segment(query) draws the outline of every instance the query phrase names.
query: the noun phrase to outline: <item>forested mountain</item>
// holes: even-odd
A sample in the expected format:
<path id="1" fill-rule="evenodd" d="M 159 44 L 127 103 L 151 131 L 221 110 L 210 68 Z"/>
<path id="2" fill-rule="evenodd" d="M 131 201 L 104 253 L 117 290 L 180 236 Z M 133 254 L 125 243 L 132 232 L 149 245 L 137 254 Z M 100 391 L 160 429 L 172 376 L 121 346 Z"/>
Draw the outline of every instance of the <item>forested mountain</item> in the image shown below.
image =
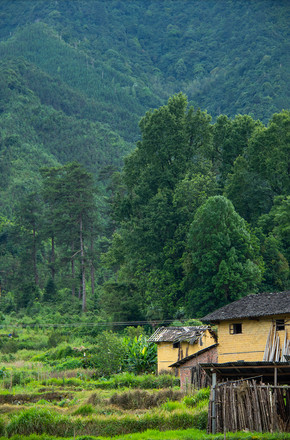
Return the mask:
<path id="1" fill-rule="evenodd" d="M 62 313 L 89 310 L 111 320 L 159 319 L 197 316 L 250 291 L 287 288 L 289 272 L 289 112 L 285 109 L 289 108 L 289 2 L 285 0 L 234 1 L 230 0 L 134 0 L 130 1 L 64 0 L 1 0 L 0 7 L 0 284 L 2 291 L 2 312 L 20 311 L 29 307 L 57 303 Z M 215 236 L 211 236 L 221 218 L 226 218 Z M 216 245 L 205 247 L 206 236 Z"/>
<path id="2" fill-rule="evenodd" d="M 172 94 L 181 91 L 186 93 L 190 103 L 207 111 L 215 118 L 221 113 L 233 118 L 238 113 L 247 114 L 266 123 L 273 113 L 289 107 L 289 43 L 288 39 L 289 7 L 287 1 L 232 1 L 226 0 L 212 1 L 170 1 L 162 2 L 146 0 L 123 1 L 69 0 L 54 1 L 34 0 L 2 0 L 0 4 L 0 25 L 1 88 L 5 105 L 2 109 L 1 118 L 6 126 L 6 111 L 13 114 L 14 126 L 22 126 L 26 136 L 32 127 L 44 151 L 60 162 L 78 160 L 86 166 L 87 158 L 80 159 L 74 147 L 68 148 L 59 155 L 54 149 L 63 149 L 63 139 L 51 141 L 56 146 L 46 145 L 49 135 L 43 140 L 43 129 L 52 116 L 52 109 L 65 114 L 55 113 L 55 119 L 69 120 L 78 132 L 73 138 L 83 138 L 82 130 L 94 132 L 91 122 L 99 122 L 115 140 L 117 134 L 132 146 L 139 137 L 138 121 L 149 108 L 155 108 L 166 102 Z M 27 108 L 42 105 L 41 124 L 28 120 L 19 122 Z M 104 159 L 93 157 L 106 154 L 100 144 L 89 148 L 96 151 L 90 159 L 91 164 L 96 161 L 101 164 Z M 61 133 L 70 132 L 68 121 Z M 35 139 L 25 139 L 26 144 L 35 144 Z M 123 155 L 124 142 L 119 138 L 117 143 L 123 144 L 121 148 Z M 55 137 L 62 136 L 56 127 Z M 12 98 L 14 105 L 13 112 L 9 103 Z M 31 168 L 37 167 L 29 159 Z M 90 133 L 85 142 L 89 143 Z M 79 146 L 84 141 L 78 139 Z"/>

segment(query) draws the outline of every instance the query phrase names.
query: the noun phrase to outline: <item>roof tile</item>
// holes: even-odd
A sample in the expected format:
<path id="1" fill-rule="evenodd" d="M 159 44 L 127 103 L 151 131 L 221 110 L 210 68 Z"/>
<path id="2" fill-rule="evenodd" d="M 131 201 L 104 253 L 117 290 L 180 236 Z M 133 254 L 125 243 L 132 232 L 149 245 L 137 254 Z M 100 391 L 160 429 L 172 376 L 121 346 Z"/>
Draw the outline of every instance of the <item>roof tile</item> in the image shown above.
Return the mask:
<path id="1" fill-rule="evenodd" d="M 214 322 L 232 319 L 246 318 L 250 318 L 273 315 L 281 315 L 290 313 L 290 290 L 287 291 L 270 293 L 261 293 L 248 295 L 213 312 L 200 319 L 203 321 L 210 322 Z"/>

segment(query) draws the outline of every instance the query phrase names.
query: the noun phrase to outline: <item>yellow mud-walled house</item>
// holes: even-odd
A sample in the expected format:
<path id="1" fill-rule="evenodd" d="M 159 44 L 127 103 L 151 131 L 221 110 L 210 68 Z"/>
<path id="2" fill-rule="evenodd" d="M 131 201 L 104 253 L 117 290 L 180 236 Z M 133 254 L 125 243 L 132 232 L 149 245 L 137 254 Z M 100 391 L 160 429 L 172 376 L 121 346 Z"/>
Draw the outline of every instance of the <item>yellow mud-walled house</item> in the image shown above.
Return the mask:
<path id="1" fill-rule="evenodd" d="M 218 329 L 218 363 L 237 362 L 287 362 L 290 358 L 290 291 L 252 294 L 225 306 L 202 318 L 202 321 L 217 325 Z"/>
<path id="2" fill-rule="evenodd" d="M 147 342 L 153 342 L 157 344 L 158 373 L 165 371 L 173 371 L 168 367 L 172 364 L 180 360 L 196 353 L 201 350 L 213 345 L 216 341 L 216 336 L 209 326 L 187 326 L 183 327 L 162 327 L 156 330 Z"/>

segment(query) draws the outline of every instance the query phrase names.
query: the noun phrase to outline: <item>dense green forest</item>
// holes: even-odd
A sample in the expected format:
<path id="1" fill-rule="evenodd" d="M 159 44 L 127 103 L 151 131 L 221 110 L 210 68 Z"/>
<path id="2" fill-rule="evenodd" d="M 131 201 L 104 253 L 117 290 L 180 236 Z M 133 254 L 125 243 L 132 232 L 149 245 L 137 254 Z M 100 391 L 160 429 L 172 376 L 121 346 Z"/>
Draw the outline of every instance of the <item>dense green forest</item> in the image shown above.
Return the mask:
<path id="1" fill-rule="evenodd" d="M 172 0 L 93 1 L 2 0 L 0 4 L 0 264 L 1 312 L 27 321 L 41 319 L 54 323 L 72 320 L 76 317 L 102 323 L 178 320 L 196 318 L 250 292 L 289 289 L 290 162 L 289 63 L 289 5 L 287 1 Z"/>

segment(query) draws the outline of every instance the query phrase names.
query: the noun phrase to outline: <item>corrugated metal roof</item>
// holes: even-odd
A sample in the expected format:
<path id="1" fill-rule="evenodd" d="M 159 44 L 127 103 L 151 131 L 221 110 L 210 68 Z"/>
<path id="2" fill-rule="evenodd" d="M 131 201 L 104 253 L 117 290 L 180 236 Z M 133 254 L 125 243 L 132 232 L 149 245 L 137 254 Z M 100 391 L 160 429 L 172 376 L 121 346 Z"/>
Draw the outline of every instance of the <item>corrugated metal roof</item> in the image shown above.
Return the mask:
<path id="1" fill-rule="evenodd" d="M 148 340 L 150 342 L 178 342 L 187 341 L 192 344 L 199 339 L 202 334 L 210 327 L 206 326 L 187 326 L 183 327 L 162 327 L 158 328 Z"/>

